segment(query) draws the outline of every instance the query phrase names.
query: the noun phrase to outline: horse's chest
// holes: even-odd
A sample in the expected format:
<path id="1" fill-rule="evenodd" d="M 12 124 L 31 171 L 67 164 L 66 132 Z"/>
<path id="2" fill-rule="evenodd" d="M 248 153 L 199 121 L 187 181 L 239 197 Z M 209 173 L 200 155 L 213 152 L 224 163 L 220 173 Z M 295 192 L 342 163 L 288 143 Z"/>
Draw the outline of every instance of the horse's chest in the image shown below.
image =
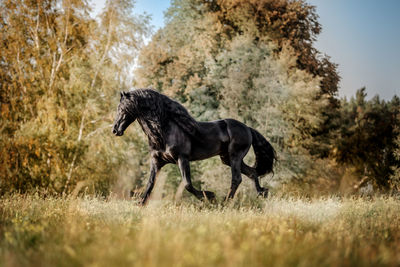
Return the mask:
<path id="1" fill-rule="evenodd" d="M 163 151 L 157 151 L 157 157 L 161 159 L 162 159 L 162 161 L 169 163 L 175 163 L 178 161 L 179 155 L 178 151 L 175 149 L 167 146 L 165 150 Z"/>

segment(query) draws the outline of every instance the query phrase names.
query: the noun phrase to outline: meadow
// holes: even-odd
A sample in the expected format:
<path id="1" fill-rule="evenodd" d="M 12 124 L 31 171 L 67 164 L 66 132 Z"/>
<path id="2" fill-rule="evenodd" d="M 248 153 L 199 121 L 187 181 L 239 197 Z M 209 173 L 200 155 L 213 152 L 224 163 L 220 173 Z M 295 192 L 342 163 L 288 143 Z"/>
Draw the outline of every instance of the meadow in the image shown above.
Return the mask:
<path id="1" fill-rule="evenodd" d="M 0 266 L 222 266 L 400 266 L 400 199 L 391 197 L 362 198 L 358 197 L 346 198 L 334 197 L 310 199 L 294 197 L 272 197 L 268 199 L 255 199 L 248 201 L 239 199 L 224 205 L 216 205 L 194 202 L 175 203 L 166 201 L 151 201 L 147 207 L 140 207 L 132 200 L 101 199 L 92 197 L 72 198 L 44 198 L 37 195 L 11 195 L 0 200 Z"/>

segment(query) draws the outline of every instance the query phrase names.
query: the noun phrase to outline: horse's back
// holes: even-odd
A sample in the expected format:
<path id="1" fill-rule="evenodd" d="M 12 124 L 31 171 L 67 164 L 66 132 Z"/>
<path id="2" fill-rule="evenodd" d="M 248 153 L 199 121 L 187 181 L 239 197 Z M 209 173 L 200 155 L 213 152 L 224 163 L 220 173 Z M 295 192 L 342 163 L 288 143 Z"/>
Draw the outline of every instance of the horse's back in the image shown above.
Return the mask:
<path id="1" fill-rule="evenodd" d="M 243 123 L 234 119 L 229 118 L 207 122 L 199 122 L 200 130 L 202 137 L 206 140 L 210 138 L 214 139 L 216 138 L 224 142 L 230 142 L 234 140 L 240 141 L 241 140 L 246 143 L 251 142 L 252 138 L 251 131 L 249 127 Z"/>
<path id="2" fill-rule="evenodd" d="M 201 140 L 205 141 L 210 140 L 218 140 L 221 142 L 228 142 L 229 140 L 229 135 L 227 131 L 227 125 L 225 121 L 226 120 L 214 120 L 216 121 L 204 122 L 198 122 L 199 126 L 199 133 Z"/>

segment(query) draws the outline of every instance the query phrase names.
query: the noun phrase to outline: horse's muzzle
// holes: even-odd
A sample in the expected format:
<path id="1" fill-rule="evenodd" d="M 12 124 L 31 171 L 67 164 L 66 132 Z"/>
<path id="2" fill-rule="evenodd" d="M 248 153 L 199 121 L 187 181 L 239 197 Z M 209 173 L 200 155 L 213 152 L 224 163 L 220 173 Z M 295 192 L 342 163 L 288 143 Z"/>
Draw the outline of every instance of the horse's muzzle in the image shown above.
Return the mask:
<path id="1" fill-rule="evenodd" d="M 117 136 L 122 136 L 123 134 L 123 132 L 119 132 L 118 130 L 114 129 L 113 128 L 112 133 Z"/>

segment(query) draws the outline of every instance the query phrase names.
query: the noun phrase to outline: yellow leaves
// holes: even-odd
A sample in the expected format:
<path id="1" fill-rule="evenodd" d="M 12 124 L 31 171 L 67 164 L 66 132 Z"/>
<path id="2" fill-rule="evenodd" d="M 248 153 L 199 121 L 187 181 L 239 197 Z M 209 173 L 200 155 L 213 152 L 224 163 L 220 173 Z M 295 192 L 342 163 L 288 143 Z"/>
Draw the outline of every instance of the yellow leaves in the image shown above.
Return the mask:
<path id="1" fill-rule="evenodd" d="M 25 156 L 22 160 L 22 163 L 23 167 L 28 167 L 29 166 L 29 162 L 28 157 Z"/>
<path id="2" fill-rule="evenodd" d="M 6 118 L 10 118 L 10 114 L 9 105 L 5 103 L 2 103 L 1 106 L 1 116 L 3 119 Z"/>
<path id="3" fill-rule="evenodd" d="M 31 151 L 32 149 L 32 148 L 35 142 L 34 143 L 34 139 L 29 139 L 28 142 L 28 147 Z"/>
<path id="4" fill-rule="evenodd" d="M 40 148 L 36 148 L 35 151 L 35 155 L 38 157 L 40 157 Z"/>

